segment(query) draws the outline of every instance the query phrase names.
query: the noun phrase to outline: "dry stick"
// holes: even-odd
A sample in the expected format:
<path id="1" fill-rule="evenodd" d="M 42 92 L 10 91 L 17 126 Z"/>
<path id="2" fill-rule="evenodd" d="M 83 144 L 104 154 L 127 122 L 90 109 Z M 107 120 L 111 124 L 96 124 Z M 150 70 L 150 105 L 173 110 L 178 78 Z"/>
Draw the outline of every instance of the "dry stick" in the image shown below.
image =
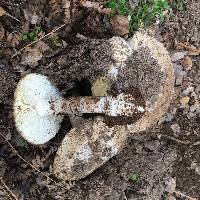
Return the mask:
<path id="1" fill-rule="evenodd" d="M 200 49 L 192 47 L 189 46 L 183 43 L 179 43 L 179 45 L 183 47 L 192 51 L 200 53 Z"/>
<path id="2" fill-rule="evenodd" d="M 2 183 L 4 186 L 14 198 L 15 200 L 19 200 L 18 199 L 16 196 L 10 189 L 3 180 L 1 176 L 0 179 Z"/>
<path id="3" fill-rule="evenodd" d="M 20 20 L 19 20 L 13 16 L 6 12 L 5 15 L 6 15 L 10 17 L 20 23 Z"/>
<path id="4" fill-rule="evenodd" d="M 49 33 L 43 36 L 37 40 L 30 43 L 26 46 L 21 49 L 14 54 L 13 55 L 11 58 L 12 59 L 13 58 L 26 48 L 38 42 L 39 41 L 40 41 L 45 38 L 49 36 L 57 31 L 62 28 L 66 25 L 69 24 L 69 23 L 65 24 L 64 24 L 55 29 Z"/>
<path id="5" fill-rule="evenodd" d="M 176 195 L 181 198 L 187 198 L 187 200 L 197 200 L 197 199 L 186 195 L 180 192 L 176 191 L 174 191 L 175 195 Z"/>
<path id="6" fill-rule="evenodd" d="M 179 139 L 177 139 L 173 137 L 166 135 L 161 135 L 161 137 L 166 137 L 164 138 L 170 139 L 177 142 L 177 143 L 186 144 L 187 145 L 192 143 L 188 141 L 183 141 Z"/>
<path id="7" fill-rule="evenodd" d="M 7 194 L 5 195 L 9 197 L 9 199 L 13 200 L 13 199 L 8 192 L 9 191 L 7 191 L 3 188 L 2 187 L 3 191 Z"/>
<path id="8" fill-rule="evenodd" d="M 47 178 L 47 181 L 49 179 L 50 180 L 56 184 L 59 184 L 47 175 L 42 172 L 37 168 L 33 165 L 24 159 L 17 151 L 9 141 L 7 140 L 6 139 L 4 135 L 0 133 L 0 134 L 6 141 L 12 149 L 20 159 L 21 159 L 30 166 L 38 172 L 40 173 Z"/>

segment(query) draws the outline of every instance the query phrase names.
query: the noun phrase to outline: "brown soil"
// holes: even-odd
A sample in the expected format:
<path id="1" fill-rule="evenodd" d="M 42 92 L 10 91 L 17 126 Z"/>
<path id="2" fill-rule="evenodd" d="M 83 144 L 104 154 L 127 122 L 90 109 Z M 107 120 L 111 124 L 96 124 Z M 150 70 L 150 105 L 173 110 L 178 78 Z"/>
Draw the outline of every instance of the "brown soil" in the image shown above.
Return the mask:
<path id="1" fill-rule="evenodd" d="M 111 53 L 110 48 L 104 38 L 112 37 L 112 28 L 107 17 L 88 10 L 79 16 L 77 20 L 67 27 L 58 31 L 57 46 L 53 43 L 49 44 L 49 40 L 43 40 L 52 47 L 43 54 L 42 59 L 34 66 L 30 66 L 21 64 L 22 53 L 11 60 L 12 53 L 30 42 L 24 41 L 19 42 L 19 37 L 22 33 L 31 31 L 33 27 L 31 20 L 35 19 L 46 34 L 58 25 L 64 23 L 66 9 L 62 8 L 64 0 L 49 0 L 23 1 L 19 0 L 9 1 L 2 0 L 0 4 L 10 14 L 21 20 L 20 24 L 7 16 L 0 17 L 0 42 L 1 46 L 0 57 L 0 157 L 0 193 L 0 199 L 9 199 L 10 194 L 1 181 L 2 179 L 18 199 L 27 199 L 32 200 L 41 199 L 62 199 L 83 200 L 87 199 L 118 200 L 130 199 L 135 200 L 165 200 L 168 193 L 167 182 L 172 178 L 176 179 L 176 190 L 200 199 L 199 183 L 200 173 L 200 151 L 199 147 L 200 115 L 198 109 L 192 112 L 191 108 L 197 100 L 200 101 L 199 77 L 200 71 L 200 56 L 191 56 L 193 63 L 192 69 L 188 71 L 181 86 L 175 86 L 177 97 L 172 103 L 166 116 L 167 120 L 142 135 L 135 135 L 131 136 L 126 148 L 119 154 L 89 176 L 75 183 L 64 183 L 64 188 L 53 183 L 22 160 L 12 149 L 5 138 L 9 141 L 23 158 L 46 174 L 52 173 L 52 167 L 53 159 L 63 137 L 71 128 L 68 117 L 64 119 L 58 135 L 47 144 L 40 146 L 33 146 L 27 143 L 20 137 L 15 128 L 12 113 L 13 92 L 18 80 L 27 73 L 36 72 L 47 75 L 59 88 L 64 96 L 71 95 L 71 89 L 84 78 L 92 82 L 98 75 L 102 75 L 106 72 L 108 64 L 112 61 L 110 57 Z M 192 1 L 184 0 L 185 10 L 181 13 L 174 10 L 174 17 L 169 17 L 165 23 L 160 25 L 157 35 L 173 55 L 178 42 L 186 42 L 199 48 L 200 44 L 199 38 L 200 28 L 200 2 L 196 0 Z M 140 55 L 134 53 L 132 58 L 128 61 L 128 65 L 133 66 L 137 63 L 141 67 L 139 72 L 133 67 L 128 68 L 128 75 L 125 79 L 121 75 L 119 82 L 125 85 L 117 85 L 118 90 L 131 85 L 140 90 L 142 97 L 148 100 L 149 93 L 153 100 L 160 78 L 154 69 L 154 79 L 148 75 L 152 73 L 150 66 L 156 67 L 156 63 L 152 60 L 149 66 L 148 54 Z M 189 108 L 180 108 L 179 102 L 182 91 L 190 86 L 194 86 L 194 93 L 190 93 Z M 77 32 L 97 39 L 92 40 L 75 38 Z M 181 131 L 177 133 L 172 132 L 171 125 L 176 123 L 179 125 Z M 135 182 L 129 179 L 131 174 L 139 174 L 139 180 Z M 144 82 L 148 82 L 147 88 L 142 87 Z M 90 92 L 87 86 L 85 94 Z M 126 121 L 122 117 L 120 121 Z M 56 182 L 58 180 L 51 175 Z M 97 50 L 99 54 L 93 53 Z M 144 48 L 144 52 L 149 51 Z"/>

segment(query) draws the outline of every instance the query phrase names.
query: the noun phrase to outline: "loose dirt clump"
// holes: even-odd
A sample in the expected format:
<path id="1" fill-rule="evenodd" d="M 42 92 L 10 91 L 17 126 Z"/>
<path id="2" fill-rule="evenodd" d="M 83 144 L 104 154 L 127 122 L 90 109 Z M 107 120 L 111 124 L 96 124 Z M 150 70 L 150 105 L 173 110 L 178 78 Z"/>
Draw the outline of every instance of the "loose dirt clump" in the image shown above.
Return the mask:
<path id="1" fill-rule="evenodd" d="M 117 80 L 118 85 L 118 89 L 119 91 L 123 90 L 128 87 L 133 86 L 137 88 L 141 93 L 146 103 L 148 101 L 152 102 L 156 100 L 156 97 L 160 87 L 162 86 L 162 82 L 163 78 L 160 71 L 161 71 L 160 67 L 157 61 L 153 59 L 149 53 L 149 49 L 147 48 L 142 48 L 138 51 L 133 53 L 130 58 L 126 61 L 127 66 L 121 69 L 120 69 L 118 81 Z"/>

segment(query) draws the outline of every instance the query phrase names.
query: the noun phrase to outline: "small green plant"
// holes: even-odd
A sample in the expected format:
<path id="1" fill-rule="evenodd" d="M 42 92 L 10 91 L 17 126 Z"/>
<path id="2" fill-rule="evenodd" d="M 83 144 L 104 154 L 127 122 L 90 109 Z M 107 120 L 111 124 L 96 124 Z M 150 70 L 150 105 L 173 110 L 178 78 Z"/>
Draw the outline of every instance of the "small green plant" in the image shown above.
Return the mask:
<path id="1" fill-rule="evenodd" d="M 174 8 L 178 10 L 179 12 L 183 12 L 185 8 L 184 9 L 184 5 L 183 0 L 176 0 L 178 1 L 173 1 L 172 5 L 173 7 Z"/>
<path id="2" fill-rule="evenodd" d="M 108 4 L 107 6 L 112 9 L 115 10 L 116 15 L 120 15 L 127 16 L 129 21 L 129 27 L 131 32 L 137 30 L 142 27 L 145 27 L 151 23 L 156 17 L 159 18 L 162 23 L 164 20 L 164 12 L 171 9 L 171 5 L 169 4 L 168 0 L 139 0 L 134 9 L 131 9 L 130 5 L 128 0 L 111 0 Z"/>
<path id="3" fill-rule="evenodd" d="M 20 143 L 20 147 L 23 148 L 28 148 L 28 144 L 26 140 L 21 140 Z"/>
<path id="4" fill-rule="evenodd" d="M 47 38 L 49 45 L 56 46 L 59 44 L 59 37 L 57 35 L 53 35 L 53 36 Z"/>
<path id="5" fill-rule="evenodd" d="M 40 26 L 36 26 L 31 32 L 25 33 L 23 34 L 22 39 L 22 40 L 26 40 L 35 41 L 38 39 L 38 34 L 42 32 L 42 28 Z"/>
<path id="6" fill-rule="evenodd" d="M 129 178 L 130 181 L 136 183 L 134 182 L 138 182 L 140 178 L 140 174 L 138 173 L 132 173 Z"/>

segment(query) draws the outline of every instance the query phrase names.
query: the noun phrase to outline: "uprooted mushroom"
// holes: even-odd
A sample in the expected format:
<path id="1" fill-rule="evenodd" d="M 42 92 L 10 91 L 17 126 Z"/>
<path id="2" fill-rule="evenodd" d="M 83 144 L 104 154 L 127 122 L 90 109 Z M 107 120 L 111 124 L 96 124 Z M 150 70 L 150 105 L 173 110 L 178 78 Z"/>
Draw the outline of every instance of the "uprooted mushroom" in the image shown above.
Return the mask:
<path id="1" fill-rule="evenodd" d="M 119 90 L 133 86 L 137 86 L 141 92 L 146 104 L 145 111 L 136 121 L 132 117 L 130 125 L 126 123 L 122 124 L 119 123 L 109 126 L 105 121 L 104 117 L 97 116 L 92 119 L 88 119 L 83 122 L 69 131 L 64 138 L 55 158 L 53 168 L 53 172 L 58 178 L 66 180 L 78 180 L 85 177 L 101 166 L 112 157 L 119 153 L 126 144 L 128 137 L 132 134 L 142 132 L 144 131 L 156 123 L 166 111 L 172 98 L 174 89 L 174 79 L 173 68 L 170 57 L 167 51 L 161 43 L 147 34 L 142 32 L 138 32 L 127 42 L 123 42 L 127 56 L 120 56 L 123 48 L 116 48 L 122 50 L 118 53 L 114 52 L 116 62 L 108 70 L 106 75 L 97 79 L 92 86 L 93 95 L 105 94 L 111 90 L 108 83 L 110 81 L 115 81 Z M 133 90 L 131 90 L 129 94 L 133 94 Z"/>
<path id="2" fill-rule="evenodd" d="M 62 98 L 58 90 L 45 76 L 38 74 L 33 73 L 28 75 L 21 79 L 17 86 L 15 94 L 14 113 L 15 120 L 16 126 L 18 130 L 25 139 L 29 142 L 33 144 L 43 144 L 47 142 L 55 136 L 59 129 L 63 118 L 63 114 L 88 113 L 102 113 L 109 116 L 131 116 L 135 113 L 142 113 L 145 109 L 141 106 L 137 104 L 133 95 L 129 94 L 120 94 L 116 96 L 94 97 L 90 96 L 84 97 L 70 97 L 67 99 Z"/>

